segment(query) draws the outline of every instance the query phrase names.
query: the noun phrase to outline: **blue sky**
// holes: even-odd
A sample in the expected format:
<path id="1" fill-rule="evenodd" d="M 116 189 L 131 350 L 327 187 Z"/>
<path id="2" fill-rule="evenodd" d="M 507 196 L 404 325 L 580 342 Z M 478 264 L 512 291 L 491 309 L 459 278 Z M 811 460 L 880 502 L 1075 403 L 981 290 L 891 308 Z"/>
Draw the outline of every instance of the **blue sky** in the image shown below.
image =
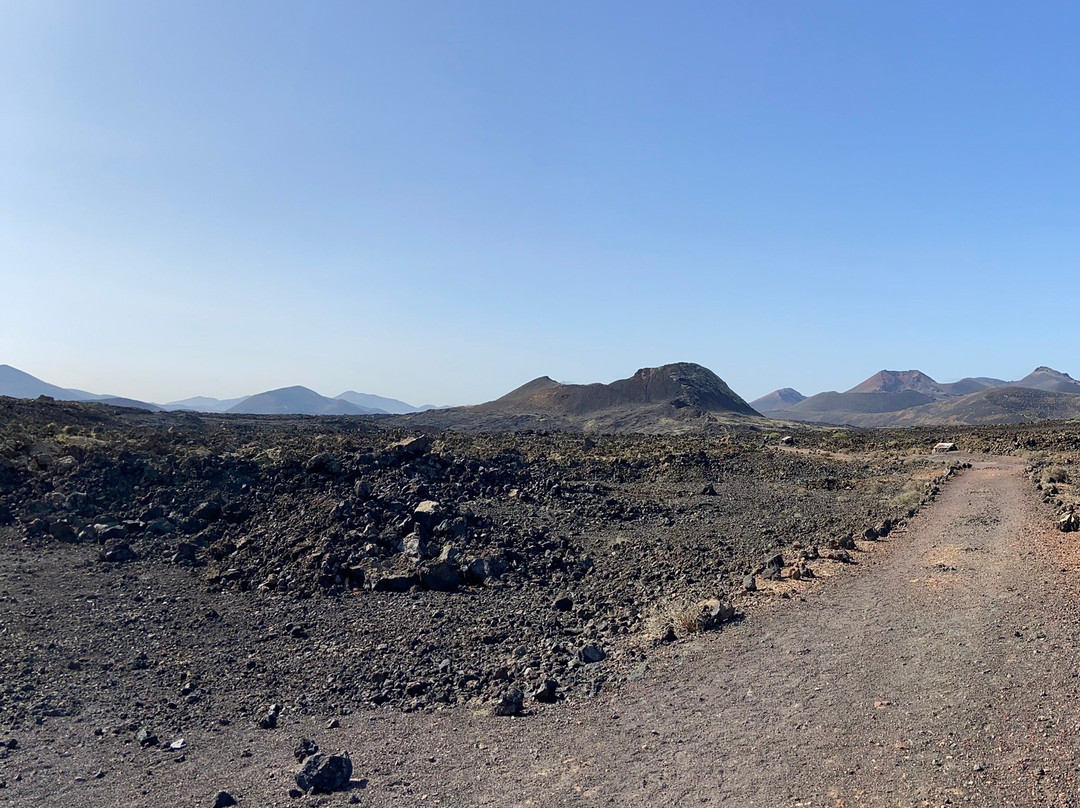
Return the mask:
<path id="1" fill-rule="evenodd" d="M 748 400 L 783 385 L 810 392 L 848 388 L 879 369 L 918 368 L 945 382 L 970 374 L 1018 378 L 1043 363 L 1080 375 L 1075 304 L 1080 287 L 1080 7 L 1066 3 L 636 2 L 64 2 L 0 2 L 0 360 L 58 384 L 158 401 L 199 394 L 229 397 L 299 383 L 331 396 L 349 388 L 421 402 L 474 404 L 543 374 L 570 382 L 609 381 L 667 361 L 695 361 L 710 367 Z"/>

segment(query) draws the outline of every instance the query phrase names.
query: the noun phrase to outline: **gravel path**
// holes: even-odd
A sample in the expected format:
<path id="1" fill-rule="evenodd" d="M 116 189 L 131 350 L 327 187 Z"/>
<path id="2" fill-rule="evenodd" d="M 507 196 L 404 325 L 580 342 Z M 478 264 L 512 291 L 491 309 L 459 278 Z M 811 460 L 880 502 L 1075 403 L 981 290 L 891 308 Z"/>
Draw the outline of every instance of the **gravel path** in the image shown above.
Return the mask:
<path id="1" fill-rule="evenodd" d="M 24 734 L 21 751 L 0 763 L 0 804 L 143 805 L 209 805 L 220 787 L 247 805 L 387 805 L 508 806 L 612 805 L 809 806 L 1076 806 L 1080 712 L 1077 648 L 1080 629 L 1075 600 L 1080 560 L 1069 537 L 1049 530 L 1049 518 L 1016 459 L 982 459 L 944 488 L 938 502 L 859 558 L 859 567 L 804 585 L 789 599 L 759 597 L 746 602 L 747 618 L 714 634 L 660 649 L 636 681 L 589 702 L 546 709 L 537 715 L 511 719 L 479 716 L 460 708 L 439 713 L 358 712 L 342 718 L 340 729 L 325 729 L 325 719 L 297 718 L 272 733 L 235 725 L 192 732 L 184 759 L 110 770 L 100 781 L 90 775 L 102 759 L 80 718 L 62 718 Z M 301 735 L 315 738 L 327 751 L 350 749 L 359 784 L 348 793 L 290 801 L 293 744 Z"/>

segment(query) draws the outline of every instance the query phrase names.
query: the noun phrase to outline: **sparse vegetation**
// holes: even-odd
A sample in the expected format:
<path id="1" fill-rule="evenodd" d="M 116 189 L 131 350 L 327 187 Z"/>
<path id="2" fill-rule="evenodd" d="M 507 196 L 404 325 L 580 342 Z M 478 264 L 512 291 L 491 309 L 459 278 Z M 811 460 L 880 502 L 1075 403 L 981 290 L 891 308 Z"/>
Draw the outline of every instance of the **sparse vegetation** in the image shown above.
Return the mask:
<path id="1" fill-rule="evenodd" d="M 654 604 L 645 621 L 645 637 L 656 640 L 670 639 L 672 634 L 678 639 L 700 633 L 717 627 L 731 618 L 734 614 L 734 609 L 725 597 L 701 600 L 682 597 Z"/>
<path id="2" fill-rule="evenodd" d="M 1043 469 L 1041 475 L 1041 481 L 1044 484 L 1059 483 L 1069 483 L 1070 479 L 1069 470 L 1061 465 L 1052 465 Z"/>
<path id="3" fill-rule="evenodd" d="M 888 498 L 887 501 L 890 506 L 900 511 L 907 511 L 917 508 L 920 504 L 925 491 L 925 483 L 917 479 L 911 479 L 905 482 L 900 492 L 893 496 Z"/>

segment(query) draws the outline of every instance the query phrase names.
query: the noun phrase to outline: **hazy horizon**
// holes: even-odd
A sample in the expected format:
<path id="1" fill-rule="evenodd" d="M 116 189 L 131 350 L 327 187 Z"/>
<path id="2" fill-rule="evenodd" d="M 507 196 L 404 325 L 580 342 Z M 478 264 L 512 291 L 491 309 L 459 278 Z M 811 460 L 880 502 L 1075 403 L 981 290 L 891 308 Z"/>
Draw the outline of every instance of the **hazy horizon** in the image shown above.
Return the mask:
<path id="1" fill-rule="evenodd" d="M 200 397 L 215 398 L 220 400 L 239 399 L 265 392 L 299 386 L 305 387 L 328 398 L 338 397 L 348 392 L 367 394 L 398 400 L 414 406 L 459 406 L 483 403 L 499 397 L 518 387 L 543 376 L 551 376 L 542 373 L 524 380 L 487 398 L 451 403 L 428 401 L 409 401 L 391 393 L 351 388 L 336 392 L 332 392 L 301 384 L 281 384 L 232 396 L 195 393 L 171 399 L 144 398 L 122 392 L 70 385 L 49 378 L 45 378 L 24 368 L 16 368 L 49 383 L 68 389 L 77 389 L 96 394 L 111 395 L 159 404 L 166 404 Z M 879 368 L 841 388 L 799 389 L 800 393 L 809 396 L 823 392 L 844 391 L 854 387 L 882 370 L 919 370 L 940 383 L 952 383 L 966 377 L 940 378 L 919 368 L 898 368 Z M 620 375 L 604 379 L 570 380 L 553 377 L 558 382 L 570 384 L 608 383 L 631 376 L 638 368 Z M 967 377 L 997 378 L 1006 381 L 1018 381 L 1042 365 L 1034 365 L 1026 371 L 1013 376 L 1006 377 L 975 373 L 967 374 Z M 729 383 L 733 390 L 748 403 L 781 388 L 776 388 L 753 395 L 745 394 Z M 1052 368 L 1057 370 L 1071 375 L 1068 368 Z M 0 361 L 0 365 L 12 365 Z M 717 373 L 722 379 L 724 374 Z"/>
<path id="2" fill-rule="evenodd" d="M 692 3 L 662 9 L 637 3 L 511 5 L 487 2 L 374 4 L 55 2 L 0 5 L 0 146 L 6 158 L 0 185 L 0 360 L 53 384 L 162 403 L 198 395 L 230 398 L 298 384 L 330 397 L 351 389 L 420 404 L 466 404 L 489 400 L 543 374 L 565 382 L 609 382 L 647 366 L 690 360 L 710 368 L 749 401 L 783 386 L 811 393 L 848 389 L 882 368 L 921 370 L 943 383 L 973 374 L 1018 380 L 1038 365 L 1077 371 L 1069 304 L 1080 284 L 1069 268 L 1080 258 L 1077 51 L 1080 8 L 993 3 L 805 4 Z"/>

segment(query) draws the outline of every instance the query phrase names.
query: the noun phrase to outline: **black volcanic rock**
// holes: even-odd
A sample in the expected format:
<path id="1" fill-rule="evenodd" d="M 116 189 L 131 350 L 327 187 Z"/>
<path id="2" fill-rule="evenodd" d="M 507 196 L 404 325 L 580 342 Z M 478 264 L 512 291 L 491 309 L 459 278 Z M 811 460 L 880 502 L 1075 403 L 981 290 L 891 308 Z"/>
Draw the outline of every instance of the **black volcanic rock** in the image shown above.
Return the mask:
<path id="1" fill-rule="evenodd" d="M 93 598 L 93 608 L 50 607 L 58 618 L 32 622 L 37 635 L 0 636 L 5 659 L 18 659 L 33 645 L 92 650 L 34 666 L 12 665 L 14 691 L 28 697 L 0 701 L 4 726 L 29 725 L 44 700 L 105 707 L 133 745 L 136 729 L 207 725 L 226 718 L 250 734 L 261 723 L 286 755 L 296 741 L 294 716 L 352 712 L 381 705 L 411 711 L 486 702 L 516 690 L 535 711 L 550 699 L 585 697 L 635 664 L 654 604 L 702 601 L 734 590 L 761 561 L 781 551 L 800 564 L 787 543 L 795 536 L 808 548 L 903 515 L 891 503 L 913 467 L 871 454 L 856 463 L 762 447 L 759 418 L 724 426 L 724 438 L 695 432 L 706 416 L 694 416 L 681 436 L 531 434 L 423 435 L 398 430 L 382 419 L 253 418 L 144 411 L 0 398 L 0 493 L 11 524 L 0 529 L 13 571 L 25 570 L 26 611 Z M 97 662 L 115 665 L 131 687 L 101 688 Z M 657 420 L 693 410 L 663 403 L 627 409 Z M 833 446 L 832 430 L 796 431 L 800 447 Z M 130 560 L 87 564 L 123 543 L 134 553 Z M 62 541 L 49 534 L 57 524 L 69 524 L 84 539 Z M 58 426 L 63 436 L 95 435 L 81 447 L 55 441 Z M 77 676 L 59 673 L 69 658 L 93 672 Z M 419 533 L 427 552 L 409 553 L 405 540 Z M 160 536 L 150 527 L 159 519 L 173 522 L 174 531 Z M 66 451 L 80 454 L 76 468 L 62 471 Z M 182 677 L 173 676 L 172 659 L 186 659 Z M 64 580 L 65 589 L 28 598 Z M 932 445 L 925 433 L 903 441 Z M 877 441 L 870 434 L 840 440 Z M 697 497 L 707 485 L 717 495 Z M 54 577 L 37 570 L 51 563 Z"/>
<path id="2" fill-rule="evenodd" d="M 348 753 L 344 752 L 339 755 L 328 755 L 316 753 L 305 760 L 301 769 L 295 776 L 297 786 L 305 792 L 314 794 L 329 793 L 347 788 L 353 771 L 352 763 Z"/>

